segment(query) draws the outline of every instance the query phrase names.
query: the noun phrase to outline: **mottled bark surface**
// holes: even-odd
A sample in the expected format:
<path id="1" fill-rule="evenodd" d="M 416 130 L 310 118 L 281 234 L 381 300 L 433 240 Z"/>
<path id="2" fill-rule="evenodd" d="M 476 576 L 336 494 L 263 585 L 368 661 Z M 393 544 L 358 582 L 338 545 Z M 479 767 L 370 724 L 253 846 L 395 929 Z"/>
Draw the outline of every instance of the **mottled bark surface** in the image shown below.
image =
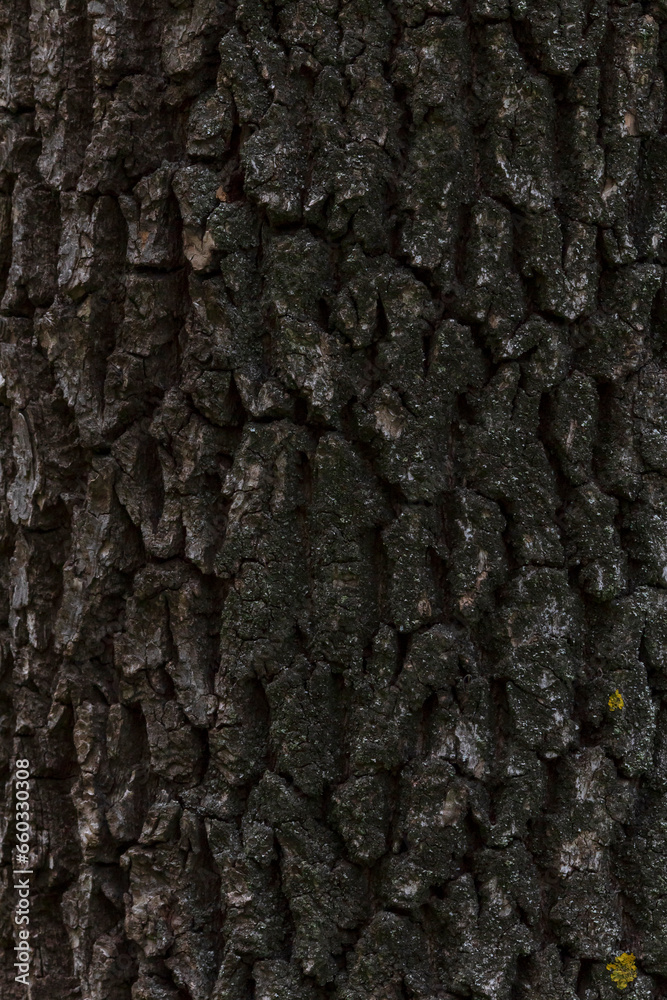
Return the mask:
<path id="1" fill-rule="evenodd" d="M 1 455 L 0 768 L 5 789 L 0 927 L 2 1000 L 414 1000 L 607 1000 L 619 994 L 605 967 L 620 951 L 634 952 L 640 973 L 625 995 L 667 997 L 667 611 L 667 139 L 663 66 L 667 63 L 667 3 L 593 0 L 243 0 L 2 0 L 0 7 L 0 443 Z M 31 991 L 14 981 L 12 774 L 15 758 L 32 762 L 33 940 Z M 611 712 L 608 699 L 618 688 L 625 706 Z"/>

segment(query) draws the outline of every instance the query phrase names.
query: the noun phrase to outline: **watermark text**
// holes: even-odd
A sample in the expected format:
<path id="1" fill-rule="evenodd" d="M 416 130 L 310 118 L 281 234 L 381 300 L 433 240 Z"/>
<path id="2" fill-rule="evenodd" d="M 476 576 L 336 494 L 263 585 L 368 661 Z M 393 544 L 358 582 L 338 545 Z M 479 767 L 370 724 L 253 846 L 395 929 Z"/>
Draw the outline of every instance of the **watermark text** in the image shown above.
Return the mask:
<path id="1" fill-rule="evenodd" d="M 30 899 L 31 889 L 30 878 L 33 873 L 30 860 L 30 823 L 31 819 L 30 796 L 30 765 L 27 759 L 18 759 L 15 764 L 14 781 L 15 816 L 15 832 L 16 838 L 13 867 L 14 883 L 13 887 L 16 894 L 16 903 L 14 912 L 15 936 L 16 943 L 14 948 L 16 960 L 13 964 L 17 970 L 16 981 L 28 987 L 29 979 L 31 951 L 30 940 Z"/>

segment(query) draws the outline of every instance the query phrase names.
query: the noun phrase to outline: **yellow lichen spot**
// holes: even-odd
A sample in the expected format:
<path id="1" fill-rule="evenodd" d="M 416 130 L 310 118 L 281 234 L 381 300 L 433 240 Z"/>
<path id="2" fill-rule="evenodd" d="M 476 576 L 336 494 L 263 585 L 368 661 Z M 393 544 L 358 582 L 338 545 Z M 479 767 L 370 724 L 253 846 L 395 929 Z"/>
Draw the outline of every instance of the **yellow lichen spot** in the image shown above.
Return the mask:
<path id="1" fill-rule="evenodd" d="M 622 709 L 624 706 L 624 699 L 617 688 L 614 693 L 609 697 L 608 704 L 610 710 L 613 711 L 618 708 L 618 709 Z"/>
<path id="2" fill-rule="evenodd" d="M 637 973 L 634 954 L 624 953 L 616 957 L 613 963 L 607 964 L 606 968 L 611 971 L 611 980 L 616 983 L 618 989 L 625 989 L 629 983 L 637 977 Z"/>

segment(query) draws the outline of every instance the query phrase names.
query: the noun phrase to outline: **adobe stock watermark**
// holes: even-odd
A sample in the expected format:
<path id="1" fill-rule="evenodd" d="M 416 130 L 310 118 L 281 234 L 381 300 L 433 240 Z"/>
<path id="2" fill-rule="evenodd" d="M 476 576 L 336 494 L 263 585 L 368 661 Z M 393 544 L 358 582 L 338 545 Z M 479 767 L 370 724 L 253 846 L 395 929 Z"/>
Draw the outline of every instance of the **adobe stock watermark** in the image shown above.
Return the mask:
<path id="1" fill-rule="evenodd" d="M 14 948 L 16 959 L 14 965 L 17 970 L 16 981 L 28 987 L 29 983 L 30 961 L 32 950 L 30 944 L 30 876 L 34 873 L 30 867 L 30 762 L 25 759 L 18 759 L 15 764 L 14 783 L 16 841 L 13 870 L 16 901 L 14 916 L 17 943 Z"/>

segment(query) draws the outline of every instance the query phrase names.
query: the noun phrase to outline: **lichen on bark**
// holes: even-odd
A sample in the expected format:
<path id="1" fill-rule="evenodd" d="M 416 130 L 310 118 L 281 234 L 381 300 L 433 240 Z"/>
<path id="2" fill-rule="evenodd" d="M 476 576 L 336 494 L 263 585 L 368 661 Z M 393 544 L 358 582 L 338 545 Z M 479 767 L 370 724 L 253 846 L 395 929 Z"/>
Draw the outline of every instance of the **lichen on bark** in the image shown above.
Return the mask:
<path id="1" fill-rule="evenodd" d="M 32 762 L 32 998 L 94 1000 L 606 1000 L 617 995 L 619 955 L 638 964 L 628 995 L 657 1000 L 667 991 L 667 406 L 666 0 L 90 0 L 0 0 L 0 769 L 6 787 L 0 827 L 0 993 L 11 1000 L 26 992 L 14 978 L 12 767 L 17 758 Z"/>

